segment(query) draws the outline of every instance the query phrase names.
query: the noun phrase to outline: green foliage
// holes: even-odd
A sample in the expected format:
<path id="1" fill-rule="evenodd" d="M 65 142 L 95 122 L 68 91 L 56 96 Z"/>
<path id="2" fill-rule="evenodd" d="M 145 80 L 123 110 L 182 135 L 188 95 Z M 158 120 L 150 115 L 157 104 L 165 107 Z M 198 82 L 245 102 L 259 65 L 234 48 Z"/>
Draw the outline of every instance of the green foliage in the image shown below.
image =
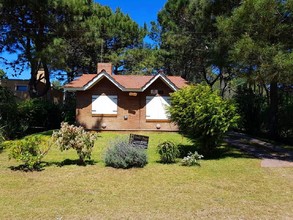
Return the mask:
<path id="1" fill-rule="evenodd" d="M 176 161 L 176 159 L 179 155 L 179 150 L 176 144 L 170 141 L 166 141 L 162 143 L 161 143 L 157 146 L 157 150 L 160 155 L 160 162 L 165 163 L 175 163 Z"/>
<path id="2" fill-rule="evenodd" d="M 75 93 L 67 93 L 66 96 L 66 98 L 62 106 L 62 117 L 64 122 L 68 122 L 70 124 L 74 124 L 76 120 L 76 98 Z"/>
<path id="3" fill-rule="evenodd" d="M 171 105 L 169 109 L 171 120 L 177 124 L 181 133 L 190 139 L 195 143 L 200 145 L 201 152 L 205 155 L 210 155 L 224 135 L 229 129 L 237 125 L 239 117 L 236 113 L 236 106 L 227 100 L 223 100 L 217 93 L 212 91 L 209 86 L 197 85 L 195 86 L 189 86 L 177 91 L 171 95 Z"/>
<path id="4" fill-rule="evenodd" d="M 28 132 L 32 132 L 37 131 L 33 129 L 36 129 L 47 130 L 51 129 L 55 129 L 59 127 L 61 122 L 61 111 L 60 106 L 59 106 L 48 101 L 45 101 L 41 99 L 30 99 L 28 100 L 22 101 L 18 106 L 19 115 L 21 115 L 21 123 L 27 126 Z"/>
<path id="5" fill-rule="evenodd" d="M 278 118 L 279 122 L 279 132 L 281 137 L 287 139 L 291 140 L 291 142 L 289 143 L 293 144 L 293 97 L 293 91 L 288 88 L 287 88 L 289 91 L 285 92 L 286 88 L 286 87 L 282 89 L 280 93 L 280 102 Z"/>
<path id="6" fill-rule="evenodd" d="M 9 159 L 13 158 L 24 163 L 24 167 L 27 169 L 32 170 L 40 169 L 41 163 L 41 161 L 43 158 L 48 152 L 51 146 L 50 144 L 46 143 L 44 143 L 40 137 L 36 136 L 30 136 L 32 137 L 27 137 L 21 140 L 16 141 L 12 143 L 9 147 L 10 148 Z"/>
<path id="7" fill-rule="evenodd" d="M 94 143 L 96 138 L 96 135 L 89 133 L 91 132 L 86 132 L 83 127 L 79 127 L 72 125 L 67 124 L 69 123 L 63 122 L 62 121 L 60 130 L 53 133 L 52 137 L 55 143 L 60 149 L 62 151 L 72 149 L 76 150 L 77 153 L 79 157 L 80 163 L 85 164 L 85 160 L 87 159 L 91 159 L 92 148 L 94 147 Z"/>
<path id="8" fill-rule="evenodd" d="M 22 130 L 22 126 L 19 119 L 19 115 L 17 109 L 17 105 L 16 100 L 12 92 L 6 88 L 1 86 L 0 87 L 0 127 L 2 127 L 3 135 L 6 138 L 13 138 L 17 137 Z"/>
<path id="9" fill-rule="evenodd" d="M 202 157 L 204 156 L 197 153 L 199 152 L 195 151 L 194 153 L 190 152 L 189 152 L 187 156 L 183 158 L 181 162 L 183 166 L 196 166 L 194 165 L 200 166 L 200 159 L 204 158 Z"/>
<path id="10" fill-rule="evenodd" d="M 269 94 L 269 106 L 270 110 L 269 121 L 269 130 L 272 138 L 277 138 L 279 129 L 278 126 L 278 110 L 279 106 L 278 95 L 280 84 L 291 85 L 293 80 L 292 76 L 292 66 L 293 60 L 292 49 L 293 41 L 292 37 L 293 21 L 293 10 L 291 1 L 259 0 L 245 0 L 238 8 L 234 10 L 232 14 L 229 18 L 217 17 L 217 26 L 222 36 L 223 41 L 229 48 L 229 59 L 231 60 L 234 71 L 242 76 L 246 76 L 248 81 L 257 84 L 264 85 L 268 85 Z"/>
<path id="11" fill-rule="evenodd" d="M 158 21 L 159 27 L 153 26 L 153 28 L 159 37 L 160 47 L 164 52 L 162 55 L 167 74 L 177 74 L 182 76 L 190 81 L 200 82 L 205 81 L 212 86 L 219 78 L 227 79 L 231 74 L 227 58 L 228 50 L 219 37 L 219 32 L 216 26 L 216 17 L 219 15 L 228 16 L 231 12 L 238 4 L 241 0 L 214 1 L 206 0 L 168 0 L 163 9 L 158 14 Z M 218 74 L 214 74 L 212 69 L 217 69 Z"/>
<path id="12" fill-rule="evenodd" d="M 145 149 L 138 148 L 131 145 L 127 140 L 121 139 L 116 139 L 115 141 L 111 142 L 105 153 L 105 155 L 104 159 L 106 166 L 110 166 L 116 168 L 124 168 L 139 167 L 143 167 L 148 163 L 146 151 Z"/>
<path id="13" fill-rule="evenodd" d="M 7 76 L 5 72 L 1 69 L 0 70 L 0 80 L 3 79 L 7 79 Z"/>
<path id="14" fill-rule="evenodd" d="M 3 145 L 2 144 L 5 139 L 4 136 L 3 128 L 1 126 L 0 129 L 0 154 L 3 148 Z"/>
<path id="15" fill-rule="evenodd" d="M 268 112 L 266 100 L 264 96 L 263 95 L 254 93 L 252 90 L 244 87 L 238 87 L 236 93 L 234 97 L 237 104 L 238 110 L 239 115 L 240 113 L 241 119 L 239 124 L 239 128 L 243 128 L 247 133 L 252 134 L 258 134 L 263 130 L 264 126 L 264 125 L 267 121 L 266 113 Z"/>

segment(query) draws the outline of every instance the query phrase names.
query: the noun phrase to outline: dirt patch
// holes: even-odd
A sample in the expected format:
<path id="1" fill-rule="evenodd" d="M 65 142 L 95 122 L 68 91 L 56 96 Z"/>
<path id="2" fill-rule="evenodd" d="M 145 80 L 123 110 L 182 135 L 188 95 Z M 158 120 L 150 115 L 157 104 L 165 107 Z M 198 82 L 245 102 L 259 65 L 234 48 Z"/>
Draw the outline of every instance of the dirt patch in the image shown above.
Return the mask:
<path id="1" fill-rule="evenodd" d="M 293 162 L 288 161 L 284 161 L 276 159 L 262 159 L 261 163 L 261 167 L 293 167 Z"/>

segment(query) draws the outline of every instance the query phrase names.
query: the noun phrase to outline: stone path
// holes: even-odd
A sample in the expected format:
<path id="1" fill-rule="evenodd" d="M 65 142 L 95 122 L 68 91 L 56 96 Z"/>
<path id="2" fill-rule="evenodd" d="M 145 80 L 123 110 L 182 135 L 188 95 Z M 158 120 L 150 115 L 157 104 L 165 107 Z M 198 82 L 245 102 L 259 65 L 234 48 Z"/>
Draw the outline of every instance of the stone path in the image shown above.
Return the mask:
<path id="1" fill-rule="evenodd" d="M 262 159 L 261 163 L 261 167 L 293 167 L 293 152 L 285 149 L 280 146 L 277 146 L 272 144 L 249 136 L 242 133 L 234 132 L 230 132 L 224 140 L 231 145 L 236 147 L 242 150 L 255 157 Z"/>

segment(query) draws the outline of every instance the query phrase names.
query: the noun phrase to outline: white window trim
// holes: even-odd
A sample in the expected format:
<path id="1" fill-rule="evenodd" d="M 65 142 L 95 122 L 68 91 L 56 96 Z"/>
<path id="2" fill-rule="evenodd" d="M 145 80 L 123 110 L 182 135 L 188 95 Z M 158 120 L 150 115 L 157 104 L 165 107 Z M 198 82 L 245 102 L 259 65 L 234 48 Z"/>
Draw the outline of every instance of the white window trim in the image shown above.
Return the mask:
<path id="1" fill-rule="evenodd" d="M 169 121 L 169 116 L 166 110 L 166 106 L 170 106 L 170 97 L 168 96 L 162 96 L 156 95 L 158 96 L 146 96 L 146 120 L 149 121 Z"/>
<path id="2" fill-rule="evenodd" d="M 116 116 L 117 115 L 118 107 L 117 102 L 118 100 L 117 95 L 107 95 L 104 94 L 100 95 L 93 95 L 92 98 L 92 115 L 112 116 Z"/>

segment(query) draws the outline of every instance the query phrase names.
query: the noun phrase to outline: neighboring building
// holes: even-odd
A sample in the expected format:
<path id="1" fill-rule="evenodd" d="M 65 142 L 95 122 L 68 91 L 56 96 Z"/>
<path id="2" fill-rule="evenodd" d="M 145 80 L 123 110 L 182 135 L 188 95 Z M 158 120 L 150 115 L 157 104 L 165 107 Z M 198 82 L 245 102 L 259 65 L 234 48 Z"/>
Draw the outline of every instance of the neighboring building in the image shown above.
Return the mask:
<path id="1" fill-rule="evenodd" d="M 112 72 L 112 65 L 107 63 L 98 64 L 98 74 L 84 74 L 79 78 L 64 86 L 64 90 L 68 92 L 76 92 L 76 120 L 78 124 L 90 130 L 152 130 L 173 131 L 178 130 L 177 126 L 171 123 L 166 112 L 166 108 L 170 103 L 170 94 L 188 84 L 183 78 L 176 76 L 166 76 L 163 74 L 158 74 L 154 76 L 124 75 L 110 75 Z"/>
<path id="2" fill-rule="evenodd" d="M 15 96 L 21 100 L 27 99 L 29 98 L 28 87 L 29 80 L 11 79 L 0 79 L 0 86 L 5 87 L 11 91 L 14 95 Z"/>
<path id="3" fill-rule="evenodd" d="M 25 100 L 30 98 L 29 93 L 29 89 L 28 84 L 29 86 L 29 80 L 27 79 L 0 79 L 0 86 L 6 87 L 7 88 L 20 100 Z M 64 102 L 63 101 L 63 92 L 59 90 L 55 89 L 51 87 L 47 94 L 44 98 L 51 101 L 56 104 Z M 44 79 L 41 78 L 41 79 L 37 87 L 39 91 L 43 89 L 44 87 Z M 38 73 L 38 77 L 42 77 L 43 72 L 41 69 Z"/>

